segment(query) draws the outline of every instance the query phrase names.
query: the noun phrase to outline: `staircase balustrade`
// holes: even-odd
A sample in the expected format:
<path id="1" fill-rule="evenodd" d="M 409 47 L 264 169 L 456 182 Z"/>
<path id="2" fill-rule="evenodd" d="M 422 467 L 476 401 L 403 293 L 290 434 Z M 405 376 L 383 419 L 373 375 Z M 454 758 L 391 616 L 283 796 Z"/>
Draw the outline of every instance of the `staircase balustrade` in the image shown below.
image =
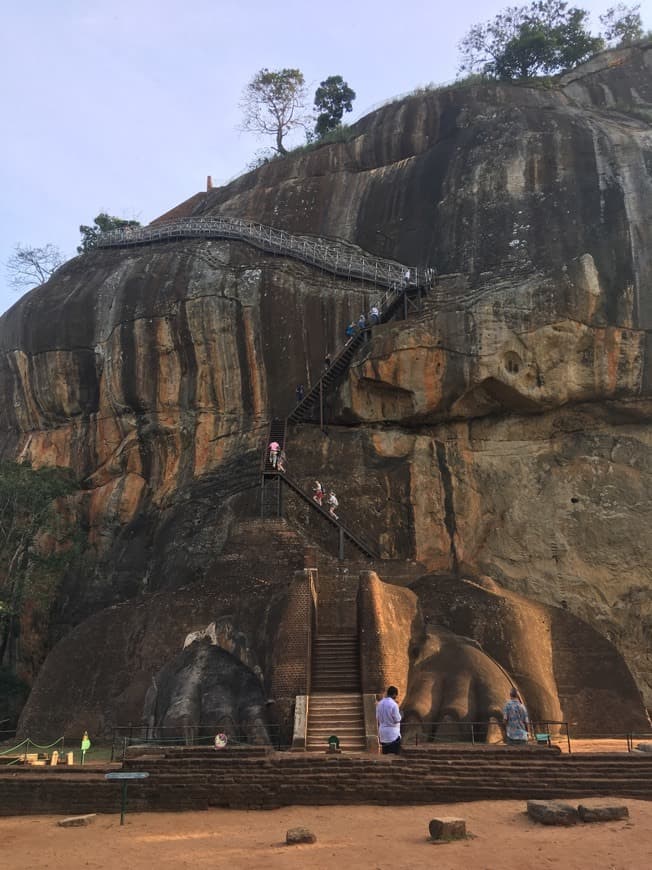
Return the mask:
<path id="1" fill-rule="evenodd" d="M 295 235 L 283 230 L 243 219 L 220 216 L 196 218 L 185 218 L 142 227 L 128 227 L 112 230 L 99 234 L 95 247 L 102 248 L 143 245 L 168 240 L 200 238 L 232 239 L 246 242 L 264 251 L 291 256 L 342 277 L 354 278 L 390 289 L 384 298 L 395 295 L 406 285 L 406 274 L 410 275 L 409 285 L 415 287 L 427 280 L 430 271 L 407 266 L 392 260 L 375 257 L 346 243 L 333 240 L 327 242 L 322 239 Z"/>

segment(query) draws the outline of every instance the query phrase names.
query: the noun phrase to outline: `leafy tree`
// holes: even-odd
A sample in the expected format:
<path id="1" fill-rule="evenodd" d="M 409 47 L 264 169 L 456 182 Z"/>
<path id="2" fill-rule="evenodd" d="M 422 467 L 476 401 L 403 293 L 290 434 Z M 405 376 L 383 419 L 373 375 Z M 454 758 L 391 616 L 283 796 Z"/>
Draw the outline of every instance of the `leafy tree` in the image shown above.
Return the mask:
<path id="1" fill-rule="evenodd" d="M 571 67 L 585 60 L 605 46 L 601 37 L 593 37 L 587 29 L 588 12 L 578 7 L 571 7 L 563 0 L 534 0 L 528 6 L 508 7 L 492 20 L 472 27 L 459 45 L 462 55 L 460 72 L 481 74 L 500 79 L 527 78 L 537 74 L 551 74 Z"/>
<path id="2" fill-rule="evenodd" d="M 315 134 L 320 138 L 337 128 L 341 123 L 344 112 L 352 112 L 352 102 L 356 99 L 356 94 L 340 75 L 329 77 L 321 82 L 315 93 L 314 104 L 318 112 L 315 128 Z"/>
<path id="3" fill-rule="evenodd" d="M 278 70 L 262 68 L 252 79 L 244 90 L 241 105 L 244 112 L 244 119 L 241 126 L 242 130 L 275 137 L 275 151 L 282 155 L 288 153 L 282 141 L 290 131 L 298 127 L 305 127 L 308 119 L 305 112 L 306 100 L 306 90 L 304 77 L 300 70 L 286 68 Z"/>
<path id="4" fill-rule="evenodd" d="M 29 465 L 3 461 L 0 465 L 0 665 L 14 658 L 14 642 L 17 637 L 22 610 L 28 600 L 42 604 L 49 603 L 51 594 L 74 551 L 65 523 L 57 509 L 57 501 L 74 491 L 75 485 L 68 471 L 54 468 L 32 469 Z"/>
<path id="5" fill-rule="evenodd" d="M 41 247 L 33 247 L 17 244 L 11 257 L 7 260 L 6 269 L 10 285 L 15 291 L 20 291 L 38 286 L 46 282 L 60 265 L 65 261 L 61 251 L 54 245 L 49 243 Z"/>
<path id="6" fill-rule="evenodd" d="M 102 212 L 94 218 L 94 226 L 80 225 L 79 230 L 82 236 L 81 244 L 77 248 L 77 252 L 81 254 L 93 249 L 96 245 L 100 233 L 115 229 L 130 227 L 141 227 L 140 221 L 134 220 L 127 220 L 108 215 L 107 213 Z"/>
<path id="7" fill-rule="evenodd" d="M 613 7 L 609 8 L 606 13 L 600 16 L 600 22 L 605 28 L 605 38 L 610 45 L 627 45 L 643 38 L 643 27 L 640 12 L 640 4 L 629 7 L 622 3 L 618 3 Z"/>

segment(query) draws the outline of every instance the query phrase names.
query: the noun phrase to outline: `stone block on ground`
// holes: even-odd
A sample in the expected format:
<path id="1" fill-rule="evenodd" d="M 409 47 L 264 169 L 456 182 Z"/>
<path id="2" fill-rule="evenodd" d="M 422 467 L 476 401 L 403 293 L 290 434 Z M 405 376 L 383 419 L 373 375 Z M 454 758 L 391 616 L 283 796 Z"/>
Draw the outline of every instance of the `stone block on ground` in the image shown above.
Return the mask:
<path id="1" fill-rule="evenodd" d="M 57 822 L 58 826 L 65 827 L 74 827 L 90 825 L 96 818 L 96 813 L 78 816 L 68 817 Z"/>
<path id="2" fill-rule="evenodd" d="M 627 806 L 623 805 L 612 805 L 603 804 L 590 806 L 582 805 L 578 805 L 578 812 L 580 819 L 584 822 L 614 821 L 629 818 L 629 814 Z"/>
<path id="3" fill-rule="evenodd" d="M 577 824 L 579 820 L 579 816 L 576 808 L 569 804 L 558 801 L 550 800 L 531 800 L 527 802 L 527 812 L 531 819 L 546 825 L 569 826 Z"/>
<path id="4" fill-rule="evenodd" d="M 305 827 L 296 827 L 287 830 L 286 835 L 286 844 L 291 845 L 305 843 L 316 843 L 316 836 L 312 831 Z"/>
<path id="5" fill-rule="evenodd" d="M 429 824 L 429 829 L 430 837 L 434 840 L 454 840 L 466 838 L 466 824 L 464 819 L 452 817 L 442 817 L 432 819 Z"/>

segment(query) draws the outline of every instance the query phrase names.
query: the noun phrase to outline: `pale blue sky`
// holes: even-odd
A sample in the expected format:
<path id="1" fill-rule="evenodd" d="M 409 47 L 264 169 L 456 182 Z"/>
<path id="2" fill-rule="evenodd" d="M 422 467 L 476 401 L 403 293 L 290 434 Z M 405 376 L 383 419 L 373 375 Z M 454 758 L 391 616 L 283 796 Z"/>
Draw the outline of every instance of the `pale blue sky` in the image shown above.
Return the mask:
<path id="1" fill-rule="evenodd" d="M 515 0 L 460 0 L 444 3 L 433 0 L 328 0 L 324 4 L 306 0 L 110 0 L 4 0 L 0 56 L 0 89 L 5 127 L 0 146 L 0 313 L 19 299 L 6 285 L 5 263 L 16 243 L 31 245 L 56 244 L 69 257 L 75 255 L 79 223 L 90 223 L 99 210 L 147 222 L 204 187 L 207 174 L 220 184 L 241 172 L 264 141 L 236 130 L 242 116 L 238 106 L 245 84 L 259 68 L 299 67 L 310 86 L 310 94 L 326 76 L 341 74 L 358 94 L 348 121 L 356 120 L 382 101 L 429 82 L 445 82 L 455 78 L 458 61 L 457 44 L 472 24 L 490 18 Z M 591 10 L 597 30 L 597 16 L 616 1 L 590 0 L 576 4 Z M 652 25 L 652 0 L 642 0 L 641 9 L 646 26 Z"/>

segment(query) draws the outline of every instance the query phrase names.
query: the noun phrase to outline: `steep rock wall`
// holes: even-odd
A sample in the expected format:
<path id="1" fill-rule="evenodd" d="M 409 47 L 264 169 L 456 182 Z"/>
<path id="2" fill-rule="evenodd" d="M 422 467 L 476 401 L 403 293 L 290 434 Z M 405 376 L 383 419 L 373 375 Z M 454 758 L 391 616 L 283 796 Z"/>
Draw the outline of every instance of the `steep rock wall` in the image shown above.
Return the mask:
<path id="1" fill-rule="evenodd" d="M 461 275 L 435 287 L 421 316 L 403 325 L 384 325 L 354 362 L 345 386 L 329 402 L 329 437 L 305 426 L 292 434 L 288 452 L 293 474 L 307 484 L 317 476 L 337 488 L 343 518 L 391 558 L 420 560 L 430 569 L 489 573 L 510 589 L 568 608 L 613 641 L 625 657 L 649 704 L 652 699 L 650 569 L 644 546 L 650 530 L 650 333 L 652 314 L 652 136 L 646 114 L 652 111 L 652 48 L 647 46 L 601 56 L 551 89 L 492 84 L 449 88 L 392 104 L 354 125 L 351 141 L 279 160 L 195 201 L 195 213 L 236 214 L 292 230 L 341 237 L 384 256 Z M 315 381 L 323 355 L 340 345 L 346 323 L 376 300 L 374 289 L 330 278 L 306 266 L 228 242 L 178 242 L 127 250 L 102 250 L 73 260 L 15 306 L 0 320 L 0 450 L 4 456 L 72 467 L 79 478 L 78 510 L 89 544 L 83 560 L 63 583 L 53 640 L 90 613 L 143 592 L 172 588 L 205 579 L 234 519 L 254 511 L 260 452 L 270 416 L 289 411 L 296 383 Z"/>

